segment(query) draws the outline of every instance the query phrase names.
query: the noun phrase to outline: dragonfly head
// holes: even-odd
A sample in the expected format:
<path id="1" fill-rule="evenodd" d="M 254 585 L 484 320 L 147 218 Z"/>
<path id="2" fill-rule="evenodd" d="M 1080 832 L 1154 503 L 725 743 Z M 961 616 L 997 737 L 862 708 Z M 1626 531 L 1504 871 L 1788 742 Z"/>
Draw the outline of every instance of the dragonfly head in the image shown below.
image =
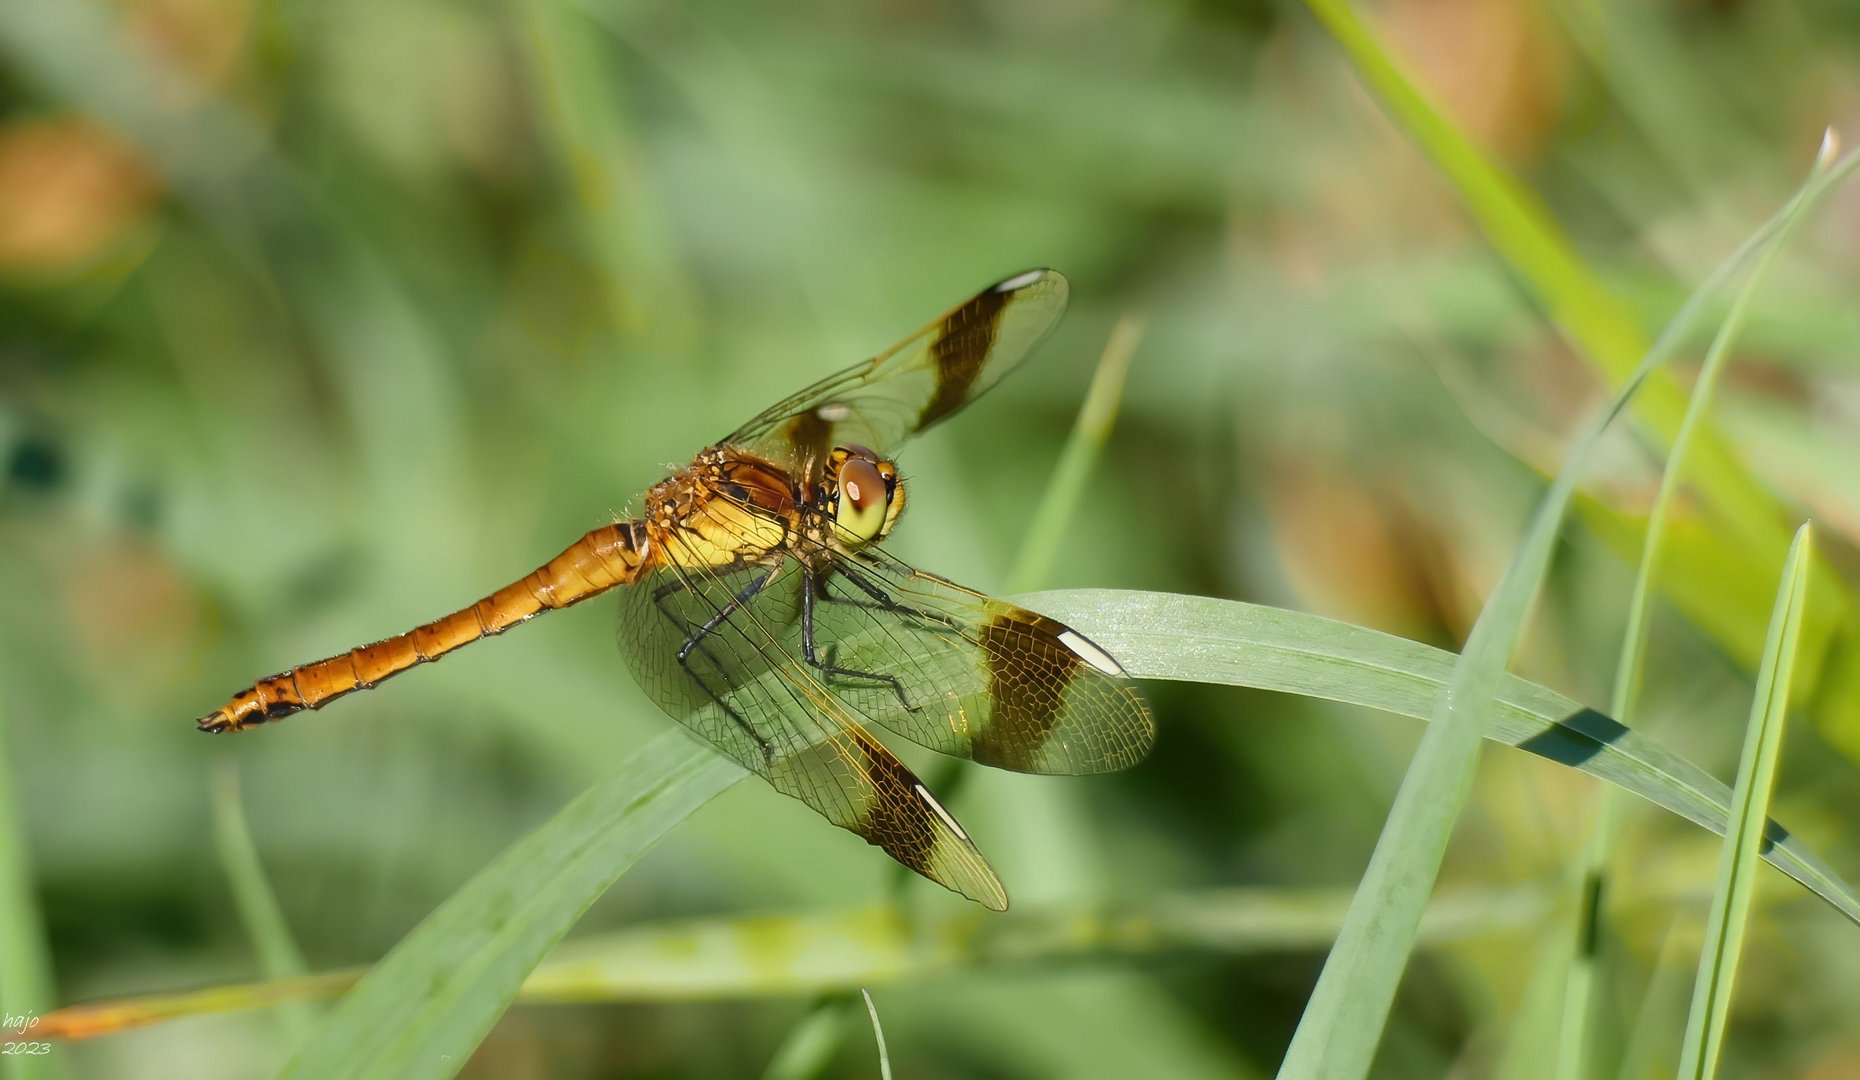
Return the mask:
<path id="1" fill-rule="evenodd" d="M 837 533 L 856 547 L 883 540 L 892 529 L 905 504 L 904 492 L 895 465 L 864 446 L 849 444 L 834 449 L 830 455 L 822 493 L 825 507 L 838 527 Z"/>

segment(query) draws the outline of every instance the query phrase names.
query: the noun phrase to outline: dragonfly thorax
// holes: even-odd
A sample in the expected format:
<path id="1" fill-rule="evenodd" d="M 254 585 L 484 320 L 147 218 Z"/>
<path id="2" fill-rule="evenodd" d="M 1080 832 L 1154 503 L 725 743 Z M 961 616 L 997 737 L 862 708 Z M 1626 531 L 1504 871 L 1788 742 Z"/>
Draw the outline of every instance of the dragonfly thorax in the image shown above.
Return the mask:
<path id="1" fill-rule="evenodd" d="M 644 524 L 652 547 L 663 561 L 688 569 L 757 563 L 788 544 L 799 517 L 798 491 L 788 473 L 771 461 L 728 448 L 712 447 L 700 453 L 693 463 L 653 487 L 645 496 Z"/>

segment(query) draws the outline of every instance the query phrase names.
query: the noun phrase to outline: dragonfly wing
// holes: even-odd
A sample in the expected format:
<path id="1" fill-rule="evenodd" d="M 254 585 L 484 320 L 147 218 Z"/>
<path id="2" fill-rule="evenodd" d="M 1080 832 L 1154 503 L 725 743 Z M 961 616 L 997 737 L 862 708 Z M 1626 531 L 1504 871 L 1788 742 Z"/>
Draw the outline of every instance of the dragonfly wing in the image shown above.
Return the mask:
<path id="1" fill-rule="evenodd" d="M 1154 746 L 1155 722 L 1138 687 L 1104 649 L 1059 621 L 919 571 L 873 548 L 841 561 L 815 606 L 815 646 L 839 672 L 824 675 L 825 684 L 864 717 L 926 747 L 995 767 L 1042 774 L 1084 774 L 1120 770 L 1141 761 Z"/>
<path id="2" fill-rule="evenodd" d="M 788 573 L 752 566 L 728 571 L 667 568 L 632 586 L 622 600 L 621 644 L 643 688 L 666 712 L 780 791 L 801 800 L 835 824 L 866 839 L 909 868 L 994 910 L 1007 907 L 1003 886 L 961 826 L 902 762 L 863 728 L 856 717 L 782 643 L 786 627 L 800 615 Z"/>
<path id="3" fill-rule="evenodd" d="M 981 291 L 878 356 L 832 375 L 771 407 L 722 441 L 771 459 L 807 476 L 835 445 L 860 444 L 885 454 L 914 434 L 945 419 L 985 392 L 1032 351 L 1060 319 L 1069 296 L 1068 282 L 1057 270 L 1035 269 L 1007 278 Z"/>

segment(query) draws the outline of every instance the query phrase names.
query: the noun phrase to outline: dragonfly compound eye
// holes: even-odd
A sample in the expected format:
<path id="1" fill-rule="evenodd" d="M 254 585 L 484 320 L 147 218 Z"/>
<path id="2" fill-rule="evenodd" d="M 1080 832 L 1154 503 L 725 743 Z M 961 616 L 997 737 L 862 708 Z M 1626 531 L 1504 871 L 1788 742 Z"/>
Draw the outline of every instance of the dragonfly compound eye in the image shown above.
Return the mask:
<path id="1" fill-rule="evenodd" d="M 868 542 L 881 537 L 886 522 L 891 490 L 877 463 L 862 457 L 851 457 L 842 464 L 838 477 L 838 491 L 834 507 L 836 523 L 860 542 Z"/>

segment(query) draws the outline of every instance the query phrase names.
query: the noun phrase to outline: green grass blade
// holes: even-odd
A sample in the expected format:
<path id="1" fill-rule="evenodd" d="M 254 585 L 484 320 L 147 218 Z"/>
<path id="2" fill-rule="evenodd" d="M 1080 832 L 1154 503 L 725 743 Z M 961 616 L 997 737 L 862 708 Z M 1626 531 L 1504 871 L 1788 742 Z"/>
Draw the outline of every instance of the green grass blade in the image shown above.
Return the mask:
<path id="1" fill-rule="evenodd" d="M 1510 656 L 1547 567 L 1552 548 L 1580 476 L 1602 432 L 1625 407 L 1668 352 L 1656 345 L 1579 439 L 1526 529 L 1524 539 L 1481 613 L 1435 707 L 1432 721 L 1399 790 L 1348 917 L 1325 965 L 1281 1068 L 1281 1075 L 1297 1077 L 1367 1076 L 1412 945 L 1418 922 L 1473 779 L 1479 747 Z M 1685 317 L 1683 311 L 1662 339 L 1671 340 Z"/>
<path id="2" fill-rule="evenodd" d="M 1601 434 L 1626 405 L 1662 355 L 1653 351 L 1583 434 L 1532 518 L 1522 542 L 1480 615 L 1436 705 L 1430 726 L 1403 780 L 1358 891 L 1280 1068 L 1282 1077 L 1353 1077 L 1367 1076 L 1450 837 L 1473 781 L 1480 741 L 1489 723 L 1509 658 L 1547 567 L 1552 548 L 1580 474 Z"/>
<path id="3" fill-rule="evenodd" d="M 22 824 L 17 814 L 12 789 L 12 769 L 6 752 L 4 715 L 0 715 L 0 1012 L 9 1017 L 24 1017 L 35 1024 L 53 1001 L 51 965 L 34 890 L 31 864 Z M 37 1080 L 62 1075 L 62 1069 L 51 1055 L 10 1055 L 0 1059 L 0 1075 L 13 1080 Z M 10 1031 L 5 1038 L 35 1039 L 32 1029 L 22 1032 Z"/>
<path id="4" fill-rule="evenodd" d="M 1455 665 L 1455 655 L 1408 639 L 1309 614 L 1215 598 L 1122 590 L 1066 590 L 1017 596 L 1017 602 L 1074 625 L 1112 653 L 1137 677 L 1235 685 L 1331 700 L 1428 721 Z M 1729 820 L 1730 789 L 1706 771 L 1573 700 L 1515 676 L 1504 675 L 1486 737 L 1605 780 L 1722 836 Z M 1768 859 L 1860 926 L 1860 896 L 1777 822 L 1770 822 Z"/>
<path id="5" fill-rule="evenodd" d="M 214 828 L 216 847 L 233 893 L 235 908 L 259 959 L 260 969 L 268 980 L 286 980 L 306 975 L 306 964 L 263 869 L 245 818 L 237 769 L 229 760 L 215 774 L 213 788 Z M 308 1033 L 314 1016 L 299 1002 L 286 1002 L 279 1005 L 279 1015 L 293 1043 L 299 1043 Z"/>
<path id="6" fill-rule="evenodd" d="M 1054 558 L 1066 536 L 1073 514 L 1087 489 L 1092 470 L 1113 428 L 1128 370 L 1143 333 L 1142 321 L 1127 314 L 1115 324 L 1096 368 L 1085 399 L 1056 468 L 1045 489 L 1008 580 L 1010 592 L 1024 592 L 1044 585 Z"/>
<path id="7" fill-rule="evenodd" d="M 892 1072 L 883 1032 L 875 1005 L 869 991 L 861 987 L 860 992 L 870 1018 L 878 1049 L 881 1080 L 892 1080 Z"/>
<path id="8" fill-rule="evenodd" d="M 1798 530 L 1783 572 L 1736 783 L 1732 811 L 1733 829 L 1726 834 L 1693 996 L 1679 1076 L 1703 1079 L 1716 1075 L 1757 869 L 1788 705 L 1789 685 L 1798 650 L 1812 548 L 1812 528 L 1805 524 Z"/>
<path id="9" fill-rule="evenodd" d="M 546 825 L 517 844 L 434 911 L 332 1010 L 282 1075 L 289 1078 L 360 1077 L 404 1078 L 448 1077 L 457 1072 L 517 992 L 524 978 L 596 898 L 673 825 L 745 774 L 680 731 L 667 733 L 632 756 L 614 776 L 585 792 Z"/>
<path id="10" fill-rule="evenodd" d="M 1524 540 L 1475 625 L 1394 801 L 1348 917 L 1330 954 L 1282 1065 L 1282 1077 L 1354 1077 L 1367 1075 L 1451 834 L 1471 787 L 1479 745 L 1511 653 L 1547 566 L 1552 547 L 1580 471 L 1600 434 L 1639 382 L 1631 379 L 1612 405 L 1586 432 L 1534 516 Z"/>
<path id="11" fill-rule="evenodd" d="M 1601 434 L 1673 351 L 1720 275 L 1695 293 L 1580 438 L 1538 508 L 1514 557 L 1479 617 L 1397 796 L 1359 889 L 1360 904 L 1340 934 L 1282 1065 L 1283 1076 L 1363 1076 L 1368 1072 L 1406 962 L 1415 927 L 1474 775 L 1481 733 L 1488 721 L 1489 707 L 1548 564 L 1550 553 L 1582 472 Z M 1312 0 L 1356 28 L 1358 49 L 1374 45 L 1341 5 Z M 1738 266 L 1753 248 L 1748 242 L 1721 270 Z M 1798 203 L 1823 188 L 1813 184 L 1796 198 Z M 1385 74 L 1400 81 L 1391 64 Z M 1779 227 L 1775 221 L 1760 236 Z"/>
<path id="12" fill-rule="evenodd" d="M 1612 709 L 1615 718 L 1631 727 L 1638 696 L 1651 616 L 1651 591 L 1674 500 L 1689 463 L 1689 451 L 1704 425 L 1726 362 L 1742 328 L 1755 293 L 1787 239 L 1828 186 L 1815 183 L 1833 164 L 1827 151 L 1832 149 L 1831 136 L 1804 186 L 1781 213 L 1779 223 L 1744 284 L 1735 295 L 1726 317 L 1706 354 L 1671 449 L 1648 520 L 1630 602 L 1626 628 L 1615 679 Z M 1860 159 L 1852 158 L 1842 164 L 1836 180 L 1860 163 Z"/>
<path id="13" fill-rule="evenodd" d="M 1815 183 L 1832 165 L 1833 140 L 1831 132 L 1803 188 L 1784 210 L 1779 225 L 1731 305 L 1708 350 L 1667 461 L 1646 526 L 1617 666 L 1611 706 L 1613 717 L 1626 726 L 1634 726 L 1651 617 L 1652 591 L 1675 496 L 1688 462 L 1688 449 L 1713 401 L 1715 389 L 1758 288 L 1788 238 L 1813 205 L 1811 194 L 1827 190 Z M 1570 1080 L 1587 1073 L 1592 1055 L 1589 1044 L 1602 926 L 1609 890 L 1605 869 L 1618 831 L 1619 801 L 1613 791 L 1602 791 L 1586 848 L 1580 888 L 1584 901 L 1578 907 L 1564 1006 L 1563 1036 L 1558 1052 L 1558 1075 Z"/>
<path id="14" fill-rule="evenodd" d="M 1601 430 L 1652 376 L 1670 348 L 1641 349 L 1641 334 L 1623 307 L 1598 284 L 1547 215 L 1523 188 L 1497 169 L 1417 91 L 1343 0 L 1308 0 L 1369 85 L 1455 184 L 1497 248 L 1535 288 L 1552 319 L 1612 377 L 1623 380 L 1610 408 L 1585 434 L 1546 495 L 1520 549 L 1471 633 L 1461 663 L 1398 795 L 1361 887 L 1362 906 L 1345 925 L 1282 1067 L 1284 1075 L 1366 1075 L 1403 969 L 1421 899 L 1430 888 L 1473 774 L 1486 703 L 1521 628 L 1582 466 Z M 1697 483 L 1720 514 L 1738 523 L 1770 521 L 1771 502 L 1711 431 L 1700 430 Z M 1669 441 L 1682 417 L 1675 383 L 1660 377 L 1642 412 Z M 1662 334 L 1662 343 L 1675 339 L 1684 313 Z"/>
<path id="15" fill-rule="evenodd" d="M 625 866 L 593 868 L 562 877 L 548 874 L 549 852 L 574 848 L 604 834 L 581 807 L 593 799 L 624 800 L 612 780 L 582 799 L 461 892 L 376 970 L 377 990 L 359 987 L 326 1022 L 315 1045 L 352 1046 L 349 1061 L 406 1060 L 404 1051 L 389 1057 L 387 1049 L 414 1041 L 461 1061 L 513 994 L 528 968 Z M 1318 617 L 1217 599 L 1144 593 L 1069 591 L 1023 597 L 1029 605 L 1074 623 L 1113 652 L 1138 677 L 1194 679 L 1302 693 L 1424 718 L 1452 669 L 1452 656 L 1414 642 Z M 1728 813 L 1729 791 L 1701 770 L 1640 741 L 1604 717 L 1550 691 L 1507 676 L 1490 736 L 1628 787 L 1690 819 L 1721 833 Z M 658 780 L 666 786 L 655 796 L 687 813 L 722 786 L 715 772 L 699 768 L 711 755 L 680 734 L 671 734 L 644 756 L 671 757 L 669 769 L 695 770 L 696 792 L 679 790 L 676 778 L 637 764 L 627 768 L 628 783 L 644 789 Z M 1777 825 L 1769 858 L 1858 922 L 1860 899 Z M 539 900 L 519 921 L 508 909 L 480 898 L 493 893 L 489 881 L 523 883 Z M 400 994 L 419 1000 L 441 976 L 456 988 L 485 977 L 496 984 L 486 991 L 460 989 L 406 1017 Z M 444 1013 L 456 995 L 467 995 L 475 1011 L 469 1024 Z M 471 958 L 484 938 L 494 938 L 503 962 Z M 502 944 L 532 920 L 549 926 L 525 930 L 520 952 Z M 333 1024 L 348 1016 L 348 1035 L 335 1039 Z M 382 972 L 391 964 L 403 970 L 391 978 Z M 735 776 L 733 768 L 714 761 L 725 776 Z M 630 863 L 632 847 L 616 852 Z"/>

